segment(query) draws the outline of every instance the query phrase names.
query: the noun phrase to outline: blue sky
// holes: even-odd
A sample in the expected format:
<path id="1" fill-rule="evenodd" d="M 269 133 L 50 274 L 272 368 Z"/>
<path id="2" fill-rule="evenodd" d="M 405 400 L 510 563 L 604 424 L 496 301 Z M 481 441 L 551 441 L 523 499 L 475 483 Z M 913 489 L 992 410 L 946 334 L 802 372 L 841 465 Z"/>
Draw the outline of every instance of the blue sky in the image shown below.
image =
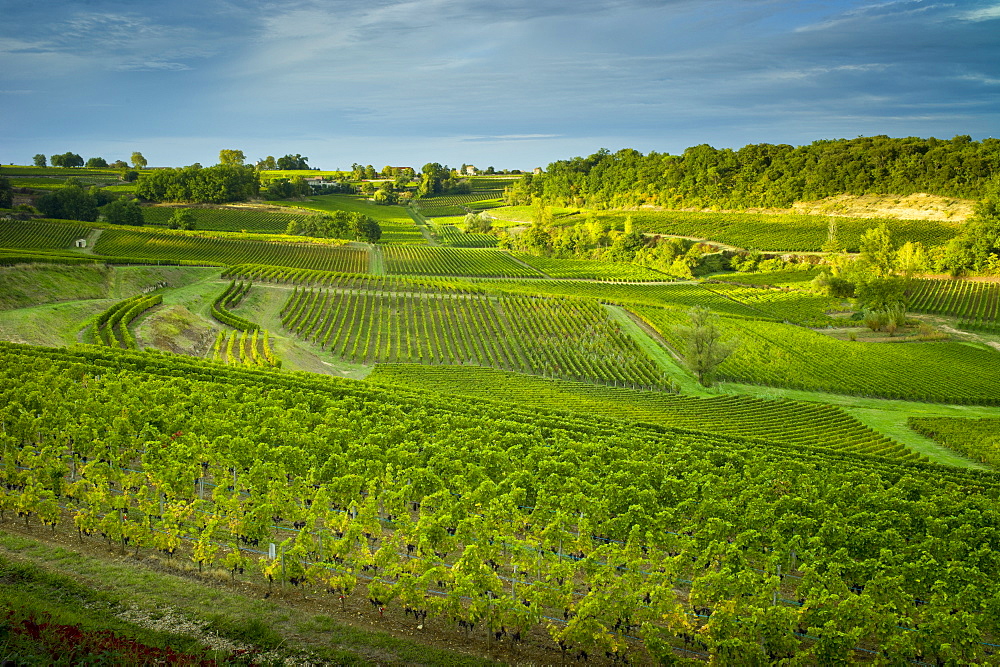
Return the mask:
<path id="1" fill-rule="evenodd" d="M 427 162 L 527 169 L 606 148 L 677 153 L 697 143 L 736 148 L 749 143 L 807 144 L 815 140 L 885 134 L 891 136 L 1000 136 L 1000 0 L 891 0 L 883 2 L 756 0 L 294 0 L 84 0 L 0 1 L 0 162 L 25 164 L 38 152 L 126 159 L 140 149 L 152 165 L 215 164 L 220 148 L 242 149 L 249 159 L 299 153 L 323 169 L 348 168 L 352 162 L 420 166 Z"/>

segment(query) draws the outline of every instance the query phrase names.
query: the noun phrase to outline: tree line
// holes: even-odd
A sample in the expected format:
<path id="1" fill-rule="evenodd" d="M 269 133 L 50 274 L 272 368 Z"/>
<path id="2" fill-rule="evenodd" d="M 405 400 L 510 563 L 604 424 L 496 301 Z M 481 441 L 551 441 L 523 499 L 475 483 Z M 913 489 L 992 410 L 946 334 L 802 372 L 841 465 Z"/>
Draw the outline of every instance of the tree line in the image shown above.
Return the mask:
<path id="1" fill-rule="evenodd" d="M 668 208 L 709 207 L 737 208 L 756 207 L 787 207 L 796 201 L 819 199 L 838 194 L 910 194 L 923 192 L 945 196 L 979 199 L 992 176 L 1000 172 L 1000 139 L 989 138 L 977 143 L 965 134 L 948 140 L 880 136 L 818 141 L 806 146 L 755 144 L 738 149 L 717 149 L 705 144 L 688 148 L 680 155 L 652 152 L 645 155 L 631 148 L 612 153 L 604 148 L 593 155 L 552 162 L 542 175 L 525 174 L 506 194 L 507 203 L 525 205 L 537 197 L 550 204 L 596 208 L 631 208 L 649 204 Z"/>

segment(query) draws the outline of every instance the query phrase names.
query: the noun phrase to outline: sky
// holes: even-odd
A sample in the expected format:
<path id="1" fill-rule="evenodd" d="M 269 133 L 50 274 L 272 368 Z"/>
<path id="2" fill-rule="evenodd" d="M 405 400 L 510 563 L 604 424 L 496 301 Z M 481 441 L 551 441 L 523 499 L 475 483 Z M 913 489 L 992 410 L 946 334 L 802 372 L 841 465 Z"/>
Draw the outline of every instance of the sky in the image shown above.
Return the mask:
<path id="1" fill-rule="evenodd" d="M 301 154 L 321 169 L 348 169 L 352 163 L 419 167 L 428 162 L 505 169 L 529 169 L 607 148 L 678 154 L 688 147 L 706 143 L 719 148 L 761 143 L 803 145 L 818 140 L 877 135 L 949 138 L 966 133 L 976 140 L 1000 135 L 1000 0 L 890 0 L 882 2 L 767 0 L 365 0 L 115 0 L 0 0 L 0 163 L 29 164 L 34 154 L 73 153 L 125 160 L 140 150 L 152 166 L 212 165 L 221 149 L 240 149 L 251 162 L 269 155 Z"/>

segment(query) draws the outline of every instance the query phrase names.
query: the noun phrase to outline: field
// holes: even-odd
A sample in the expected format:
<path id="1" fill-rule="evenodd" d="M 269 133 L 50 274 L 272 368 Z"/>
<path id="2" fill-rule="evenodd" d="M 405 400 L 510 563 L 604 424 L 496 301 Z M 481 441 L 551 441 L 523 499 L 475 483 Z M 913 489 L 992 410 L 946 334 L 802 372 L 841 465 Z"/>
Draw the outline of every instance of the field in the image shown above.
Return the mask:
<path id="1" fill-rule="evenodd" d="M 591 211 L 596 220 L 606 222 L 612 229 L 623 230 L 626 217 L 632 218 L 635 229 L 644 233 L 669 235 L 704 239 L 735 247 L 770 252 L 819 252 L 827 239 L 831 217 L 821 215 L 636 210 L 632 211 Z M 846 251 L 857 252 L 861 236 L 866 230 L 884 223 L 888 225 L 894 241 L 900 245 L 908 241 L 919 241 L 928 246 L 943 244 L 958 233 L 959 223 L 934 221 L 836 217 L 839 242 Z M 523 206 L 502 208 L 491 211 L 491 216 L 531 223 L 533 208 Z M 556 225 L 565 225 L 583 222 L 585 212 L 577 209 L 553 208 Z"/>
<path id="2" fill-rule="evenodd" d="M 188 209 L 193 213 L 196 229 L 210 231 L 242 232 L 272 234 L 284 234 L 290 221 L 300 214 L 291 209 L 287 211 L 279 211 L 232 207 L 216 208 L 197 207 Z M 142 209 L 144 219 L 147 225 L 165 226 L 178 207 L 150 206 Z"/>
<path id="3" fill-rule="evenodd" d="M 467 248 L 491 248 L 497 245 L 498 237 L 488 234 L 463 232 L 460 228 L 452 224 L 432 224 L 431 233 L 440 245 L 452 247 Z"/>
<path id="4" fill-rule="evenodd" d="M 722 323 L 726 334 L 739 340 L 739 345 L 734 354 L 719 366 L 719 377 L 728 381 L 852 395 L 959 404 L 1000 405 L 1000 387 L 993 380 L 1000 372 L 1000 355 L 988 346 L 954 342 L 934 342 L 885 344 L 841 341 L 804 328 L 775 322 L 727 319 Z M 685 320 L 682 311 L 663 308 L 637 307 L 634 311 L 652 326 L 675 348 L 679 343 L 674 332 Z"/>
<path id="5" fill-rule="evenodd" d="M 478 276 L 483 277 L 542 277 L 539 272 L 517 261 L 504 251 L 432 247 L 390 246 L 383 250 L 386 269 L 389 274 L 400 275 Z"/>
<path id="6" fill-rule="evenodd" d="M 297 335 L 312 340 L 339 358 L 362 364 L 393 362 L 489 366 L 536 375 L 627 386 L 670 388 L 670 382 L 628 335 L 624 334 L 600 306 L 586 301 L 516 297 L 491 298 L 446 292 L 414 294 L 361 290 L 296 290 L 282 311 L 284 326 Z"/>
<path id="7" fill-rule="evenodd" d="M 299 268 L 361 273 L 368 270 L 368 250 L 342 245 L 325 245 L 309 243 L 268 243 L 260 241 L 179 235 L 166 235 L 151 233 L 108 229 L 102 233 L 95 247 L 95 253 L 107 257 L 123 257 L 150 260 L 180 260 L 220 265 L 252 263 Z"/>
<path id="8" fill-rule="evenodd" d="M 656 282 L 671 281 L 670 277 L 651 269 L 623 262 L 612 262 L 596 260 L 558 259 L 535 256 L 524 253 L 516 253 L 515 257 L 537 269 L 548 277 L 559 279 L 583 279 L 631 282 Z"/>
<path id="9" fill-rule="evenodd" d="M 962 328 L 1000 334 L 1000 283 L 979 282 L 964 280 L 920 280 L 912 287 L 909 307 L 912 311 L 960 318 L 958 326 Z"/>
<path id="10" fill-rule="evenodd" d="M 648 665 L 679 655 L 738 657 L 766 664 L 769 655 L 849 662 L 874 652 L 904 659 L 986 662 L 1000 627 L 998 616 L 971 603 L 999 596 L 994 560 L 973 557 L 991 531 L 991 512 L 1000 494 L 995 474 L 898 462 L 865 454 L 699 433 L 556 411 L 541 413 L 472 398 L 424 396 L 403 389 L 281 374 L 123 351 L 49 351 L 4 345 L 1 369 L 4 404 L 36 408 L 46 417 L 41 443 L 35 423 L 11 423 L 7 437 L 36 445 L 4 450 L 4 474 L 19 487 L 15 500 L 28 511 L 7 529 L 31 536 L 66 535 L 76 543 L 163 562 L 188 562 L 191 576 L 215 571 L 261 597 L 290 588 L 329 614 L 385 624 L 427 624 L 479 648 L 490 641 L 509 663 L 611 653 Z M 118 424 L 120 443 L 86 439 L 58 442 L 50 435 L 83 429 L 82 422 Z M 963 565 L 962 576 L 927 579 L 928 569 L 912 565 L 944 558 Z M 772 629 L 763 640 L 740 621 L 750 616 L 767 619 Z M 851 623 L 857 630 L 850 640 L 820 628 Z M 934 625 L 956 608 L 966 609 L 959 624 Z M 72 489 L 57 505 L 58 483 Z M 836 592 L 848 605 L 825 605 Z M 818 581 L 815 570 L 837 568 Z"/>
<path id="11" fill-rule="evenodd" d="M 908 423 L 912 429 L 937 441 L 949 448 L 969 458 L 989 465 L 994 468 L 1000 467 L 1000 418 L 982 418 L 978 419 L 938 417 L 936 418 L 911 418 Z"/>
<path id="12" fill-rule="evenodd" d="M 69 223 L 34 220 L 22 221 L 0 220 L 0 248 L 6 248 L 52 250 L 61 249 L 68 250 L 73 248 L 75 240 L 88 238 L 92 230 L 85 226 Z"/>
<path id="13" fill-rule="evenodd" d="M 784 251 L 809 252 L 819 251 L 827 240 L 830 217 L 788 214 L 704 213 L 669 211 L 652 212 L 638 211 L 632 212 L 598 213 L 597 217 L 619 228 L 623 227 L 625 216 L 631 216 L 636 229 L 646 233 L 677 235 L 706 239 L 737 247 L 771 252 Z M 940 245 L 957 234 L 958 224 L 920 220 L 838 218 L 838 240 L 846 251 L 857 252 L 861 236 L 866 230 L 883 223 L 887 224 L 896 243 L 901 244 L 907 241 L 919 241 L 927 245 Z"/>
<path id="14" fill-rule="evenodd" d="M 789 401 L 769 401 L 743 396 L 727 396 L 700 398 L 653 391 L 642 391 L 561 380 L 526 376 L 490 368 L 396 364 L 379 364 L 367 380 L 372 383 L 488 399 L 502 403 L 525 402 L 540 408 L 569 411 L 626 420 L 653 423 L 674 428 L 752 438 L 791 444 L 853 451 L 909 460 L 920 460 L 920 455 L 866 427 L 835 407 Z"/>

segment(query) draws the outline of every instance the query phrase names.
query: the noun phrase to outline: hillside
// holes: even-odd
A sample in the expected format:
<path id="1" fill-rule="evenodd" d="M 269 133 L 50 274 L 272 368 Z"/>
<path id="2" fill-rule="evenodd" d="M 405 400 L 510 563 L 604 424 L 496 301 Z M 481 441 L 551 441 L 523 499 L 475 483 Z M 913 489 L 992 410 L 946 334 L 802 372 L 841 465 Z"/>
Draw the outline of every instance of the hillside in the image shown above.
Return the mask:
<path id="1" fill-rule="evenodd" d="M 989 425 L 1000 419 L 1000 286 L 986 281 L 905 277 L 905 307 L 878 311 L 861 301 L 875 270 L 903 282 L 903 243 L 933 250 L 964 234 L 954 200 L 865 196 L 822 201 L 808 213 L 514 208 L 544 221 L 520 232 L 554 240 L 549 253 L 513 246 L 506 230 L 465 233 L 401 207 L 378 207 L 389 234 L 377 244 L 282 236 L 283 211 L 236 207 L 198 209 L 206 228 L 192 231 L 40 219 L 0 221 L 0 336 L 0 520 L 0 607 L 22 660 L 77 654 L 104 641 L 120 662 L 133 655 L 348 664 L 523 664 L 712 661 L 727 664 L 859 662 L 989 663 L 1000 635 L 993 513 L 1000 492 Z M 862 252 L 772 259 L 739 248 L 815 251 L 830 240 Z M 366 210 L 374 205 L 349 195 L 324 195 L 299 203 L 317 210 Z M 670 232 L 732 243 L 732 252 L 708 252 L 693 241 L 644 241 Z M 706 336 L 726 354 L 707 368 L 690 352 L 693 336 Z M 78 638 L 75 645 L 29 640 L 35 626 Z M 819 289 L 835 273 L 858 282 L 854 294 Z M 926 218 L 889 219 L 893 206 L 925 207 Z M 584 259 L 555 251 L 562 239 L 596 253 Z M 877 265 L 873 239 L 881 234 L 888 250 Z"/>

